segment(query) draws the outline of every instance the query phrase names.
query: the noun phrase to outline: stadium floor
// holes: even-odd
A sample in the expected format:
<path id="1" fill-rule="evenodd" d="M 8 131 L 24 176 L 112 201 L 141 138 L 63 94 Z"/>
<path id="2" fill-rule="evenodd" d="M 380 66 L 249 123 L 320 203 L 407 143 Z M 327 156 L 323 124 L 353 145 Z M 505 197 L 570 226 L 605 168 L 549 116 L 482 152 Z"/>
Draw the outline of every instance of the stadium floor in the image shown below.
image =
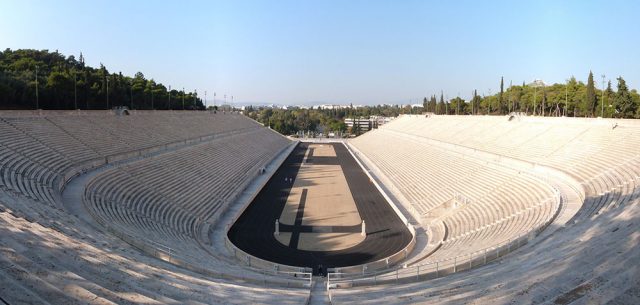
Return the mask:
<path id="1" fill-rule="evenodd" d="M 238 248 L 259 258 L 286 265 L 309 267 L 313 268 L 315 273 L 324 273 L 327 268 L 357 265 L 385 258 L 403 249 L 411 240 L 411 234 L 403 223 L 356 162 L 343 144 L 336 143 L 332 144 L 336 154 L 335 158 L 311 156 L 307 159 L 307 163 L 320 164 L 331 164 L 336 163 L 340 165 L 361 218 L 365 220 L 367 235 L 363 242 L 346 249 L 330 251 L 307 251 L 284 245 L 274 237 L 275 219 L 279 219 L 291 190 L 292 184 L 285 181 L 285 177 L 295 177 L 300 169 L 306 151 L 309 144 L 301 143 L 292 152 L 231 228 L 229 232 L 229 238 Z M 299 227 L 302 232 L 310 228 Z M 291 231 L 296 228 L 286 228 Z"/>

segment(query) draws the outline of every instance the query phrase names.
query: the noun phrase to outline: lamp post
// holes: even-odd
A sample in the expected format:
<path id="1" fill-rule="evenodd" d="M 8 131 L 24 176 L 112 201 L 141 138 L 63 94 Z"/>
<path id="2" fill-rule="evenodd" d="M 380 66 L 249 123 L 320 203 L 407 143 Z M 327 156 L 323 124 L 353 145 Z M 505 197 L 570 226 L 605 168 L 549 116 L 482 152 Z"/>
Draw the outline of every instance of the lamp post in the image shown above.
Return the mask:
<path id="1" fill-rule="evenodd" d="M 601 103 L 601 117 L 604 118 L 604 114 L 603 116 L 604 110 L 604 101 L 605 83 L 605 75 L 603 74 L 601 75 L 602 79 L 602 86 Z"/>
<path id="2" fill-rule="evenodd" d="M 449 112 L 448 107 L 449 103 L 448 94 L 445 98 L 445 110 L 447 115 L 449 115 Z"/>
<path id="3" fill-rule="evenodd" d="M 510 79 L 509 92 L 509 112 L 515 111 L 515 105 L 513 105 L 513 101 L 512 97 L 513 93 L 512 86 L 512 82 Z"/>
<path id="4" fill-rule="evenodd" d="M 107 109 L 109 109 L 109 78 L 107 74 L 106 79 L 106 97 L 107 105 Z"/>
<path id="5" fill-rule="evenodd" d="M 533 114 L 535 117 L 536 111 L 536 99 L 537 91 L 537 87 L 535 83 L 535 80 L 534 82 L 534 99 L 533 103 L 534 102 Z"/>
<path id="6" fill-rule="evenodd" d="M 472 94 L 471 105 L 471 115 L 474 115 L 475 110 L 475 106 L 474 103 L 476 98 L 475 97 L 475 90 Z"/>
<path id="7" fill-rule="evenodd" d="M 487 102 L 488 102 L 488 114 L 490 115 L 492 111 L 492 103 L 489 99 Z M 488 88 L 488 98 L 490 99 L 492 95 L 492 91 L 491 88 Z"/>
<path id="8" fill-rule="evenodd" d="M 541 112 L 543 117 L 545 116 L 545 87 L 543 82 L 542 89 L 543 89 L 542 94 L 541 108 Z"/>
<path id="9" fill-rule="evenodd" d="M 36 92 L 36 109 L 39 109 L 39 101 L 38 84 L 38 67 L 36 64 L 35 70 L 35 74 Z"/>
<path id="10" fill-rule="evenodd" d="M 133 86 L 133 79 L 131 80 L 130 91 L 130 105 L 132 111 L 133 109 L 133 92 L 132 94 Z"/>
<path id="11" fill-rule="evenodd" d="M 564 109 L 563 114 L 564 112 L 563 116 L 567 115 L 566 114 L 566 110 L 568 107 L 568 87 L 569 83 L 567 80 L 567 84 L 565 86 L 565 102 Z"/>

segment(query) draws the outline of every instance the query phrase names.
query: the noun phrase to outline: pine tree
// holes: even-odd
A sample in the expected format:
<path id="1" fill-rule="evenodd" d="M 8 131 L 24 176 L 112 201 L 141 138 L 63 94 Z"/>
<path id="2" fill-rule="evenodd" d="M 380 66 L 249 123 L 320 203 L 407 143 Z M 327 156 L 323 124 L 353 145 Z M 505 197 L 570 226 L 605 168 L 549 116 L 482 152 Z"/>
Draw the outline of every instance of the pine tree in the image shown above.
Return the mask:
<path id="1" fill-rule="evenodd" d="M 591 116 L 595 116 L 594 115 L 596 104 L 596 96 L 594 83 L 593 78 L 593 73 L 590 71 L 587 84 L 586 91 L 585 109 L 588 114 L 589 112 Z"/>
<path id="2" fill-rule="evenodd" d="M 618 82 L 617 91 L 614 102 L 615 107 L 617 114 L 615 116 L 625 118 L 633 118 L 635 114 L 637 106 L 634 104 L 631 96 L 625 81 L 622 77 L 617 77 Z"/>

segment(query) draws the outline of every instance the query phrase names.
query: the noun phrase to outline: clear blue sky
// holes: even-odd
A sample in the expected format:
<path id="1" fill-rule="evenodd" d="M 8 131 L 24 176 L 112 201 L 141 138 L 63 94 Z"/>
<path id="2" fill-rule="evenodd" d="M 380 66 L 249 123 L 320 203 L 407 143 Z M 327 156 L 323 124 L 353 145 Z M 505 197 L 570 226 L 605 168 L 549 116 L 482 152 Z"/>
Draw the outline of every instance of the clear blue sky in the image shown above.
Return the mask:
<path id="1" fill-rule="evenodd" d="M 98 66 L 101 61 L 113 72 L 121 71 L 129 76 L 140 70 L 148 77 L 176 88 L 197 89 L 201 96 L 206 89 L 210 101 L 212 93 L 234 95 L 239 102 L 268 102 L 295 104 L 318 102 L 363 104 L 416 102 L 419 98 L 444 91 L 449 98 L 459 94 L 467 98 L 475 88 L 480 94 L 498 91 L 500 76 L 505 76 L 505 84 L 542 79 L 549 83 L 562 82 L 572 75 L 585 82 L 589 70 L 593 70 L 599 85 L 601 73 L 614 80 L 621 74 L 632 88 L 640 88 L 640 1 L 314 1 L 175 1 L 162 3 L 138 1 L 62 1 L 0 0 L 0 48 L 56 49 L 67 55 L 83 53 L 89 65 Z"/>

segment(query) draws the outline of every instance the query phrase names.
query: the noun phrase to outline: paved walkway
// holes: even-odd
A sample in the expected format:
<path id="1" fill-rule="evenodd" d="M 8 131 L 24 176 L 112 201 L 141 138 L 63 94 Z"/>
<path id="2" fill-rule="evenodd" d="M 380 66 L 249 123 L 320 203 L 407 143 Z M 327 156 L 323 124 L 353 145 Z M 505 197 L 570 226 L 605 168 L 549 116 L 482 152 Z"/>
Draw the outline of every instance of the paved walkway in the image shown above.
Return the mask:
<path id="1" fill-rule="evenodd" d="M 281 234 L 277 235 L 275 239 L 291 248 L 312 251 L 329 251 L 345 249 L 352 247 L 363 241 L 365 237 L 361 234 L 361 226 L 362 220 L 344 174 L 333 145 L 329 144 L 309 144 L 297 176 L 284 178 L 287 182 L 292 183 L 291 189 L 284 208 L 279 219 Z"/>

